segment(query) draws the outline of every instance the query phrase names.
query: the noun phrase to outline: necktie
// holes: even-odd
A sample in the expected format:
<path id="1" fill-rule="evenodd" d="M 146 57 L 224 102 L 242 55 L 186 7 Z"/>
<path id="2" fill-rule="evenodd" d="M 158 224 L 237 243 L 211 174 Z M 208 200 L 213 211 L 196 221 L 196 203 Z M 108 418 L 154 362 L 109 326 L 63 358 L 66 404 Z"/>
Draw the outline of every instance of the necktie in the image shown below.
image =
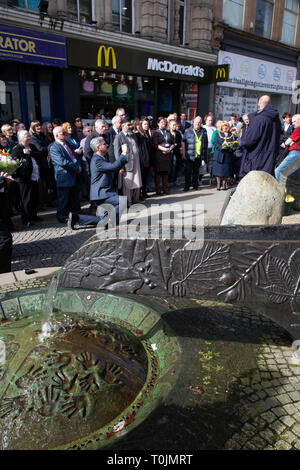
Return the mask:
<path id="1" fill-rule="evenodd" d="M 65 144 L 64 143 L 64 147 L 67 151 L 71 157 L 73 161 L 75 158 L 75 157 L 72 152 L 70 148 Z"/>

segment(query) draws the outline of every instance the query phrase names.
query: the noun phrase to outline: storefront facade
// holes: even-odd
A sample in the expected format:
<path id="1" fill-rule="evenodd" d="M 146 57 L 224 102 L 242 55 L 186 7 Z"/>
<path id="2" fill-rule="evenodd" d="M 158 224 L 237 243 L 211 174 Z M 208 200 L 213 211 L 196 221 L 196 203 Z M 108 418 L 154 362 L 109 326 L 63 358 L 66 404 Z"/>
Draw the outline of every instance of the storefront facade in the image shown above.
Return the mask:
<path id="1" fill-rule="evenodd" d="M 21 119 L 27 127 L 31 121 L 37 119 L 43 121 L 48 121 L 55 115 L 64 115 L 63 82 L 63 70 L 67 68 L 66 40 L 62 36 L 5 25 L 0 25 L 0 63 L 1 69 L 0 78 L 3 88 L 0 106 L 0 123 L 10 122 L 14 118 Z"/>
<path id="2" fill-rule="evenodd" d="M 228 64 L 230 69 L 229 74 L 229 80 L 225 83 L 218 83 L 216 90 L 216 97 L 215 108 L 216 118 L 228 120 L 231 113 L 240 114 L 249 114 L 257 110 L 257 103 L 260 96 L 267 94 L 271 96 L 271 101 L 273 105 L 279 112 L 280 116 L 285 112 L 294 112 L 294 107 L 291 99 L 293 92 L 293 83 L 297 78 L 297 56 L 286 54 L 283 51 L 272 49 L 272 55 L 269 48 L 265 50 L 262 44 L 258 47 L 255 42 L 245 44 L 243 48 L 243 41 L 240 37 L 238 45 L 231 36 L 230 40 L 226 36 L 223 43 L 225 50 L 219 51 L 218 58 L 218 64 Z"/>
<path id="3" fill-rule="evenodd" d="M 99 112 L 112 117 L 117 107 L 125 107 L 127 111 L 132 117 L 146 115 L 157 117 L 161 115 L 167 115 L 172 112 L 186 112 L 191 121 L 199 112 L 199 93 L 211 83 L 221 79 L 215 66 L 205 64 L 192 60 L 160 55 L 158 51 L 148 52 L 106 43 L 99 43 L 74 39 L 69 38 L 67 42 L 68 48 L 68 64 L 72 73 L 76 73 L 79 86 L 79 92 L 80 100 L 78 112 L 82 118 L 89 119 Z M 203 107 L 208 106 L 209 96 L 206 96 L 207 104 L 201 101 Z M 225 77 L 228 71 L 225 67 L 224 71 Z"/>

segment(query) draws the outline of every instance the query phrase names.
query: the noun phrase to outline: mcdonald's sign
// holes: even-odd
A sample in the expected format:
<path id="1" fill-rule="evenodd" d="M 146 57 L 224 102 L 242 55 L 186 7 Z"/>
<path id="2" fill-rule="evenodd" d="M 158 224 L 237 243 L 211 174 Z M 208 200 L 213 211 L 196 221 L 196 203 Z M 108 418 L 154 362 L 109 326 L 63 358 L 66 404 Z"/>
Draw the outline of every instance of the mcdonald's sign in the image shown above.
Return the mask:
<path id="1" fill-rule="evenodd" d="M 216 82 L 221 81 L 219 82 L 228 81 L 229 79 L 229 65 L 227 64 L 220 64 L 222 65 L 215 66 L 213 67 L 214 73 L 212 78 L 212 82 Z"/>
<path id="2" fill-rule="evenodd" d="M 115 53 L 114 48 L 110 46 L 108 47 L 101 45 L 98 50 L 97 66 L 102 68 L 102 57 L 104 54 L 104 61 L 105 67 L 109 67 L 110 65 L 110 57 L 112 64 L 112 68 L 115 69 L 117 68 L 116 57 Z"/>
<path id="3" fill-rule="evenodd" d="M 217 69 L 216 76 L 216 80 L 221 79 L 226 79 L 226 72 L 224 67 L 218 67 Z"/>

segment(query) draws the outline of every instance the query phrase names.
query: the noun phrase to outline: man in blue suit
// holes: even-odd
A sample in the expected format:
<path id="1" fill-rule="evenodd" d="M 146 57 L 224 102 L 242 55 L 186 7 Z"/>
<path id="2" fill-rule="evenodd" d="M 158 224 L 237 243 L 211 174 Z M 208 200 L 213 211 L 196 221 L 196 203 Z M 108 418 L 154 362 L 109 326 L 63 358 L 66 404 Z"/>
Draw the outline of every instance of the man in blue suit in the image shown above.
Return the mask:
<path id="1" fill-rule="evenodd" d="M 100 136 L 93 139 L 90 144 L 94 154 L 91 160 L 90 171 L 91 169 L 91 179 L 90 200 L 96 203 L 97 207 L 103 204 L 110 204 L 115 208 L 116 222 L 117 226 L 119 223 L 119 197 L 116 186 L 115 177 L 115 172 L 120 170 L 127 162 L 127 158 L 128 148 L 126 144 L 122 145 L 122 153 L 118 159 L 112 163 L 108 161 L 108 145 L 103 136 Z M 96 226 L 107 215 L 99 216 L 77 214 L 73 212 L 69 213 L 68 227 L 73 230 L 74 230 L 77 223 L 81 226 Z"/>
<path id="2" fill-rule="evenodd" d="M 53 165 L 57 191 L 57 220 L 62 223 L 66 223 L 66 213 L 67 207 L 69 204 L 74 212 L 80 212 L 80 200 L 79 191 L 77 183 L 77 175 L 81 174 L 82 168 L 80 162 L 66 143 L 67 137 L 63 128 L 59 126 L 60 127 L 55 127 L 53 132 L 55 139 L 55 141 L 50 148 L 50 155 Z"/>

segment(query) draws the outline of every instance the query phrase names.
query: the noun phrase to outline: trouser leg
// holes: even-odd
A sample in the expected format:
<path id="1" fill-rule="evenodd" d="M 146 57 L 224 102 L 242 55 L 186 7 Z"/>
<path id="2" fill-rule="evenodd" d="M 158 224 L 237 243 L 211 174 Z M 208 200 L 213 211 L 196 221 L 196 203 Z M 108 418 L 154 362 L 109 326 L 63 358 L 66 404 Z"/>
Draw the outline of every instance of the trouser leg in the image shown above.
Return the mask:
<path id="1" fill-rule="evenodd" d="M 0 261 L 1 259 L 0 266 L 0 274 L 4 273 L 12 271 L 11 270 L 12 246 L 12 237 L 10 232 L 5 230 L 1 231 L 0 232 Z"/>

